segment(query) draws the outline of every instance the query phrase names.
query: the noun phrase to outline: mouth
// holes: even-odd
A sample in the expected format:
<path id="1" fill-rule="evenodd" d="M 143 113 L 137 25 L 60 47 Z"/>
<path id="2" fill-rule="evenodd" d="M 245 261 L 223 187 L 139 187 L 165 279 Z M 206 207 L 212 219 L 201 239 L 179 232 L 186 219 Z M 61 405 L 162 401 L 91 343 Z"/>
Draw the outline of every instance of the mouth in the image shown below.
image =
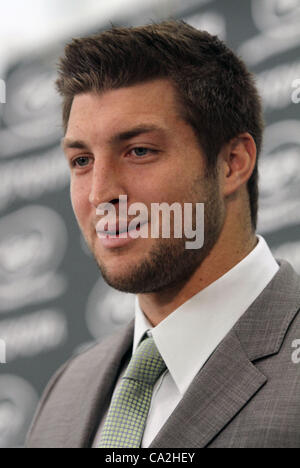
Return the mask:
<path id="1" fill-rule="evenodd" d="M 116 225 L 116 230 L 112 231 L 107 230 L 109 229 L 101 230 L 97 230 L 97 234 L 100 234 L 101 236 L 114 237 L 118 237 L 125 234 L 129 233 L 133 231 L 140 231 L 142 226 L 146 224 L 146 222 L 142 224 L 140 223 L 139 223 L 135 226 L 129 229 L 129 226 L 126 226 L 126 228 L 121 230 L 119 227 L 119 224 Z M 108 223 L 105 227 L 106 228 L 108 227 Z"/>
<path id="2" fill-rule="evenodd" d="M 105 231 L 101 233 L 108 235 L 109 236 L 118 236 L 122 234 L 131 232 L 131 231 L 135 230 L 139 231 L 141 226 L 140 223 L 135 227 L 137 228 L 133 228 L 129 229 L 129 225 L 125 230 L 120 230 L 117 228 L 115 232 L 113 231 Z"/>
<path id="3" fill-rule="evenodd" d="M 143 223 L 138 223 L 133 227 L 121 225 L 122 226 L 116 225 L 116 231 L 109 231 L 107 224 L 105 227 L 101 226 L 102 229 L 97 229 L 97 236 L 103 248 L 104 248 L 113 252 L 117 249 L 124 248 L 129 245 L 134 245 L 138 238 L 143 237 L 148 237 L 148 221 Z M 123 228 L 121 231 L 120 227 Z M 112 226 L 109 227 L 112 228 Z"/>

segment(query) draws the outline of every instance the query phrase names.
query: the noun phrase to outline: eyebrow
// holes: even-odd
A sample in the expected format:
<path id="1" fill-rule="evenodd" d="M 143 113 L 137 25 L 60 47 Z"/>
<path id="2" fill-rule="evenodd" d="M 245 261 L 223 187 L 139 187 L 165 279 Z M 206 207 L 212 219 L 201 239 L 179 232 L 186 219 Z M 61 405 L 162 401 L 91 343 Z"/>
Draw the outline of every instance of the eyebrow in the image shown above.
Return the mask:
<path id="1" fill-rule="evenodd" d="M 131 139 L 142 134 L 153 132 L 165 132 L 165 129 L 156 125 L 138 125 L 138 126 L 116 134 L 109 139 L 109 143 L 112 145 L 120 143 Z M 89 150 L 89 145 L 82 140 L 73 140 L 66 138 L 62 138 L 62 147 L 64 150 L 69 149 L 76 149 Z"/>

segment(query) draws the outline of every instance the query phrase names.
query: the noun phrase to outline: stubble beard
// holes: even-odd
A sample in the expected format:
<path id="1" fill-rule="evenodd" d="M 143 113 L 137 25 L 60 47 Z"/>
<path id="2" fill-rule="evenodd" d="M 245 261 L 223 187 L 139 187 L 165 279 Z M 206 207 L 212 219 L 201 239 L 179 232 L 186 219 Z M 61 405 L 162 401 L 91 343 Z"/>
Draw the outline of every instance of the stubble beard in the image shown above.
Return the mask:
<path id="1" fill-rule="evenodd" d="M 190 200 L 204 204 L 204 245 L 199 249 L 186 249 L 185 245 L 188 240 L 184 235 L 181 239 L 174 238 L 166 239 L 162 238 L 156 239 L 155 245 L 146 253 L 144 258 L 138 264 L 135 262 L 128 266 L 126 273 L 120 274 L 112 274 L 106 264 L 98 258 L 95 253 L 95 248 L 91 248 L 103 278 L 107 284 L 117 290 L 128 293 L 137 294 L 151 293 L 164 291 L 176 288 L 180 289 L 186 284 L 208 255 L 216 243 L 222 230 L 224 219 L 223 207 L 218 188 L 218 184 L 215 178 L 198 178 L 192 186 Z M 193 229 L 196 229 L 195 216 L 193 216 Z"/>

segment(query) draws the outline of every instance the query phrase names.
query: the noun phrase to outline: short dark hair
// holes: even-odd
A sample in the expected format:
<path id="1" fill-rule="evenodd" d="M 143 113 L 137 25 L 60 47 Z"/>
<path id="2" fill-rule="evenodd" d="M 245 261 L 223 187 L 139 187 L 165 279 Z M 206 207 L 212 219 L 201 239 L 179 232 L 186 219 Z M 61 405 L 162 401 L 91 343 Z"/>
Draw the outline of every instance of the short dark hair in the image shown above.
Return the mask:
<path id="1" fill-rule="evenodd" d="M 171 20 L 139 27 L 114 27 L 101 33 L 87 37 L 73 39 L 65 48 L 65 54 L 60 60 L 58 67 L 59 76 L 56 82 L 57 91 L 63 96 L 63 127 L 66 132 L 73 100 L 76 95 L 91 91 L 100 93 L 106 90 L 129 86 L 159 78 L 166 78 L 172 81 L 179 98 L 184 119 L 192 126 L 205 153 L 208 171 L 216 170 L 217 157 L 223 145 L 241 133 L 250 132 L 256 144 L 258 157 L 261 149 L 263 129 L 262 105 L 255 84 L 253 75 L 248 71 L 244 62 L 233 53 L 221 40 L 205 31 L 200 31 L 182 21 Z M 256 230 L 258 205 L 258 169 L 257 162 L 248 183 L 252 228 Z"/>

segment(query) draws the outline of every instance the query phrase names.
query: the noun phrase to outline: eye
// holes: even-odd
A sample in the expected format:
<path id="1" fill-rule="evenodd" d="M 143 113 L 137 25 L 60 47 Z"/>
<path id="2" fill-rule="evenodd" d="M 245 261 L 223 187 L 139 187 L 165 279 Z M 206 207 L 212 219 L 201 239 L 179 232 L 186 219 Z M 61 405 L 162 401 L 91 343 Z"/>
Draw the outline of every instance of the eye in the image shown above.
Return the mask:
<path id="1" fill-rule="evenodd" d="M 150 150 L 149 148 L 140 147 L 136 147 L 131 150 L 131 152 L 135 153 L 135 156 L 140 157 L 146 156 L 149 152 L 154 152 L 154 150 Z"/>
<path id="2" fill-rule="evenodd" d="M 86 167 L 88 165 L 89 161 L 89 157 L 85 156 L 81 156 L 79 157 L 74 159 L 71 164 L 72 164 L 72 167 Z"/>

